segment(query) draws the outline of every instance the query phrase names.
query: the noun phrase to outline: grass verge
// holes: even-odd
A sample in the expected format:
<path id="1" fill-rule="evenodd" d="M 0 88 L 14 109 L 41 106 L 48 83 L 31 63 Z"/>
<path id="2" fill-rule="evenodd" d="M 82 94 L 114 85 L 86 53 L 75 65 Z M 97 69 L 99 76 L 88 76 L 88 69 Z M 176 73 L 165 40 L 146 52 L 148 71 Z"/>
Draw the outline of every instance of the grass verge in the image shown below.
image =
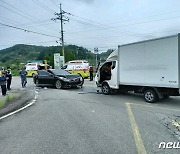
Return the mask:
<path id="1" fill-rule="evenodd" d="M 6 101 L 0 101 L 0 108 L 2 108 L 4 106 L 5 102 Z"/>
<path id="2" fill-rule="evenodd" d="M 5 100 L 0 101 L 0 109 L 4 107 L 6 103 L 10 103 L 9 102 L 16 99 L 18 97 L 14 94 L 11 96 L 7 95 L 5 99 Z"/>

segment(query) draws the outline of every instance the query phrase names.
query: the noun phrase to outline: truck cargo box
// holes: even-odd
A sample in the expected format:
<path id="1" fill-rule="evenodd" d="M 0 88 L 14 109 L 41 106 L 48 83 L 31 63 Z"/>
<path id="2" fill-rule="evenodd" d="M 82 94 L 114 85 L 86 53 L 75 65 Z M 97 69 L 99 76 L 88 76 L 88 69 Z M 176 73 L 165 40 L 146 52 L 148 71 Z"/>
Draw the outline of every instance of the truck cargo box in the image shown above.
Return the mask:
<path id="1" fill-rule="evenodd" d="M 119 74 L 118 76 L 120 85 L 134 85 L 143 86 L 160 87 L 179 88 L 180 86 L 180 51 L 179 47 L 180 43 L 179 39 L 179 35 L 175 35 L 173 36 L 172 36 L 161 38 L 145 41 L 129 44 L 118 46 L 118 50 L 119 54 L 118 58 L 119 64 Z"/>

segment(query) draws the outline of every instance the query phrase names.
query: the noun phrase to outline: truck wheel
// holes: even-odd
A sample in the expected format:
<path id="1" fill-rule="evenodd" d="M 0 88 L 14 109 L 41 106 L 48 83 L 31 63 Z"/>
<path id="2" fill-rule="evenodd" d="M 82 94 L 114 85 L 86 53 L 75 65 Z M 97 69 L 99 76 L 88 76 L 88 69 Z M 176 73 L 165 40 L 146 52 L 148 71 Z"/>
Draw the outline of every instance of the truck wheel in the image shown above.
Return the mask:
<path id="1" fill-rule="evenodd" d="M 107 83 L 103 83 L 101 87 L 102 93 L 106 95 L 112 94 L 111 93 L 111 89 Z"/>
<path id="2" fill-rule="evenodd" d="M 156 92 L 153 90 L 149 89 L 145 91 L 144 94 L 144 98 L 146 102 L 150 103 L 154 103 L 158 100 L 158 96 Z"/>
<path id="3" fill-rule="evenodd" d="M 61 89 L 62 87 L 62 82 L 59 80 L 57 80 L 55 84 L 55 86 L 57 89 Z"/>

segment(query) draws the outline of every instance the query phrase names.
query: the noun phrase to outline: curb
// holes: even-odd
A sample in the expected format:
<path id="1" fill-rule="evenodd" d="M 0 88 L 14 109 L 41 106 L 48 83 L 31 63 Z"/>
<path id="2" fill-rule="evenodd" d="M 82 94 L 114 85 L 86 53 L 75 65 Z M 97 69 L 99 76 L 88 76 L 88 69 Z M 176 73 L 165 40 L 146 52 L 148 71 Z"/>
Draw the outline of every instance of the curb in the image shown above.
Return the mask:
<path id="1" fill-rule="evenodd" d="M 33 100 L 36 96 L 35 94 L 35 90 L 31 91 L 25 90 L 27 91 L 22 92 L 20 96 L 21 97 L 18 97 L 7 104 L 6 104 L 4 108 L 0 109 L 0 120 L 3 119 L 2 117 L 8 114 L 21 108 L 25 106 L 29 103 L 29 101 Z"/>

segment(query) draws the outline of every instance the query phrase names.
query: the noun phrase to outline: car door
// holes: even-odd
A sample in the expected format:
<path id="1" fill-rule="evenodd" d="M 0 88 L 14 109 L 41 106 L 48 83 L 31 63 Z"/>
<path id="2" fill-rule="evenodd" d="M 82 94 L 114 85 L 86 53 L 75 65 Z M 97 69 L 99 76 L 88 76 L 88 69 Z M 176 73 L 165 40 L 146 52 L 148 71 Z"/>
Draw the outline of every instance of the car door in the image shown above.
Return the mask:
<path id="1" fill-rule="evenodd" d="M 52 81 L 54 78 L 53 74 L 51 74 L 45 70 L 41 70 L 41 72 L 40 70 L 38 75 L 39 83 L 39 84 L 44 85 L 51 85 Z"/>

